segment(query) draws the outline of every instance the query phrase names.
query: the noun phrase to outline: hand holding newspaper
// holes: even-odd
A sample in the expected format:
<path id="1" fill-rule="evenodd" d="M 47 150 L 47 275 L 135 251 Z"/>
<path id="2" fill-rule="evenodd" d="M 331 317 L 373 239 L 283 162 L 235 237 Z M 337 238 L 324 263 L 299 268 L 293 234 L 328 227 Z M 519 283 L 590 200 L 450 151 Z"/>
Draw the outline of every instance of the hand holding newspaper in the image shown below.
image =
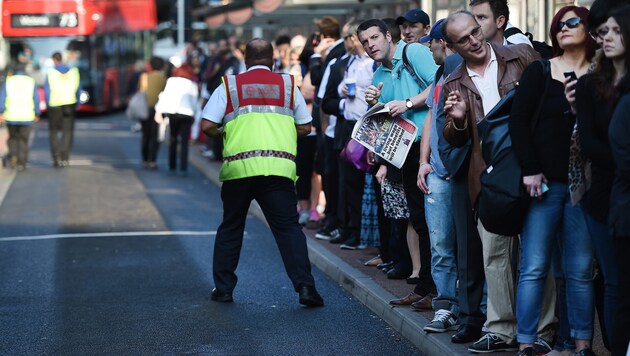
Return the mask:
<path id="1" fill-rule="evenodd" d="M 414 141 L 418 129 L 414 123 L 402 117 L 398 116 L 392 118 L 389 112 L 389 108 L 382 103 L 378 103 L 364 114 L 357 122 L 354 127 L 351 137 L 364 146 L 396 167 L 401 168 Z"/>

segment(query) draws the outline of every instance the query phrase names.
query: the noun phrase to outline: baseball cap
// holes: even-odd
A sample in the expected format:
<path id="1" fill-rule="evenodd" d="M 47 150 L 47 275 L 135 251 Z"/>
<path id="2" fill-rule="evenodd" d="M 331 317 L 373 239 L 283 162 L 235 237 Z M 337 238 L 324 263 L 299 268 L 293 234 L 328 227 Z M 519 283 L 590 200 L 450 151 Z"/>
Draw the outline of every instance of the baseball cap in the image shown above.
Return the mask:
<path id="1" fill-rule="evenodd" d="M 438 40 L 443 39 L 444 39 L 441 28 L 443 23 L 445 19 L 439 19 L 434 25 L 431 29 L 429 34 L 426 35 L 422 37 L 419 41 L 420 43 L 424 43 L 428 42 L 432 39 Z"/>
<path id="2" fill-rule="evenodd" d="M 403 15 L 397 18 L 396 23 L 400 26 L 404 21 L 408 21 L 412 23 L 417 23 L 419 22 L 425 25 L 429 25 L 430 23 L 429 15 L 421 9 L 412 9 L 408 11 Z"/>

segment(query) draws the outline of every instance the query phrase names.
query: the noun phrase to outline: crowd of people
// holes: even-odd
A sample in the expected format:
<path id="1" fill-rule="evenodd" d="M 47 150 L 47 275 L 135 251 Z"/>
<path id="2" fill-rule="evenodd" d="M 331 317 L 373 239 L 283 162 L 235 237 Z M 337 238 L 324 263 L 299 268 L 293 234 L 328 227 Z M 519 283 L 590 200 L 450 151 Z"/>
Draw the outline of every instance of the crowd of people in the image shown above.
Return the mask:
<path id="1" fill-rule="evenodd" d="M 549 26 L 549 46 L 533 41 L 509 23 L 509 9 L 505 0 L 470 0 L 469 10 L 456 11 L 433 23 L 422 9 L 411 9 L 397 18 L 352 20 L 342 25 L 334 17 L 326 16 L 316 21 L 317 31 L 309 38 L 280 36 L 275 40 L 273 71 L 292 75 L 312 114 L 311 132 L 297 138 L 295 187 L 298 223 L 316 231 L 316 238 L 353 250 L 375 245 L 380 254 L 365 263 L 387 272 L 387 278 L 404 280 L 410 284 L 410 295 L 390 301 L 392 305 L 435 311 L 433 320 L 423 329 L 427 332 L 457 331 L 450 337 L 453 343 L 469 343 L 469 351 L 476 353 L 514 351 L 521 355 L 558 354 L 592 355 L 595 308 L 599 317 L 603 342 L 616 355 L 625 355 L 628 347 L 628 285 L 621 276 L 629 270 L 623 256 L 627 250 L 627 173 L 623 165 L 628 112 L 625 106 L 629 82 L 626 44 L 630 37 L 630 8 L 621 2 L 598 0 L 589 8 L 568 5 L 557 10 Z M 486 169 L 479 125 L 508 92 L 513 98 L 509 120 L 509 136 L 522 173 L 522 187 L 530 197 L 521 231 L 509 237 L 479 221 L 477 201 L 481 188 L 480 175 Z M 392 117 L 401 116 L 414 123 L 419 130 L 403 165 L 398 168 L 374 153 L 365 154 L 366 166 L 339 157 L 350 141 L 355 124 L 376 103 L 386 104 Z M 225 116 L 207 105 L 201 118 L 211 121 L 214 129 L 231 120 L 229 102 Z M 227 292 L 219 289 L 212 297 L 231 299 L 232 284 Z M 228 91 L 229 84 L 209 85 L 207 90 Z M 237 153 L 224 158 L 224 165 L 241 156 Z M 221 152 L 211 154 L 219 160 Z"/>
<path id="2" fill-rule="evenodd" d="M 469 351 L 476 353 L 514 351 L 521 355 L 558 354 L 590 355 L 596 309 L 605 346 L 616 355 L 626 355 L 629 329 L 628 284 L 622 277 L 629 267 L 622 256 L 628 251 L 626 145 L 627 94 L 630 82 L 626 44 L 630 37 L 630 8 L 621 1 L 596 0 L 590 9 L 570 5 L 558 9 L 548 27 L 550 47 L 532 39 L 510 24 L 507 0 L 470 0 L 469 10 L 456 11 L 434 22 L 422 9 L 412 9 L 396 18 L 355 20 L 343 24 L 329 15 L 316 21 L 317 30 L 311 37 L 279 35 L 273 42 L 273 62 L 268 66 L 273 72 L 292 75 L 295 86 L 312 116 L 312 128 L 305 133 L 302 107 L 295 118 L 298 129 L 296 152 L 275 149 L 263 154 L 284 151 L 295 160 L 295 177 L 288 170 L 284 176 L 295 181 L 296 220 L 303 227 L 316 230 L 315 237 L 351 251 L 373 245 L 380 253 L 365 264 L 383 270 L 389 279 L 405 280 L 410 286 L 410 294 L 389 302 L 395 306 L 435 311 L 434 318 L 423 330 L 435 333 L 454 331 L 452 343 L 469 343 Z M 225 162 L 222 176 L 232 193 L 247 202 L 256 197 L 243 194 L 246 186 L 274 184 L 264 180 L 250 181 L 239 173 L 235 161 L 262 155 L 259 150 L 237 153 L 220 126 L 229 122 L 231 132 L 247 121 L 245 112 L 229 113 L 240 103 L 253 99 L 230 88 L 245 86 L 255 75 L 230 76 L 250 71 L 245 52 L 231 38 L 211 45 L 214 55 L 202 56 L 200 49 L 191 48 L 185 65 L 173 71 L 173 78 L 145 86 L 150 103 L 156 102 L 150 125 L 158 125 L 165 115 L 185 128 L 172 130 L 171 139 L 183 144 L 197 115 L 206 123 L 205 156 Z M 481 125 L 484 117 L 508 94 L 513 95 L 508 131 L 522 175 L 522 186 L 530 198 L 520 233 L 508 236 L 479 221 L 480 174 L 489 168 L 482 155 Z M 392 117 L 401 116 L 415 124 L 419 131 L 401 168 L 368 151 L 363 166 L 339 157 L 349 143 L 356 122 L 376 103 L 386 104 Z M 232 301 L 235 262 L 217 255 L 217 249 L 232 256 L 241 244 L 226 250 L 227 242 L 239 241 L 233 207 L 224 200 L 225 213 L 220 244 L 215 246 L 215 301 Z M 306 267 L 284 262 L 304 305 L 323 305 Z M 295 227 L 288 224 L 275 227 L 283 258 L 291 254 L 282 242 Z M 150 167 L 154 166 L 153 145 L 143 141 L 143 161 Z M 194 108 L 194 88 L 189 82 L 199 82 L 201 107 Z M 171 148 L 168 169 L 175 170 L 176 150 Z M 181 148 L 180 170 L 185 172 L 185 148 Z M 302 291 L 298 274 L 312 290 Z M 189 96 L 190 105 L 182 105 L 179 96 Z M 254 47 L 263 52 L 266 44 L 257 42 Z M 217 102 L 217 91 L 228 97 Z M 161 105 L 165 95 L 173 105 Z M 259 74 L 271 82 L 278 79 Z M 194 69 L 182 74 L 187 65 Z"/>

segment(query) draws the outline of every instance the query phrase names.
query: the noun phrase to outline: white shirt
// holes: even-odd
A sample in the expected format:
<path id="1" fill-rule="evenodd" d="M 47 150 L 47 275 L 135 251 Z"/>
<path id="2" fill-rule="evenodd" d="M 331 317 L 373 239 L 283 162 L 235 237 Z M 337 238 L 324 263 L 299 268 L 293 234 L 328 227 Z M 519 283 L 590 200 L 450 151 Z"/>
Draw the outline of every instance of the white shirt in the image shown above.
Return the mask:
<path id="1" fill-rule="evenodd" d="M 202 112 L 202 119 L 204 119 L 219 124 L 223 123 L 223 120 L 227 106 L 227 98 L 225 85 L 223 84 L 215 89 L 208 102 Z M 293 116 L 296 124 L 298 125 L 310 123 L 312 118 L 307 108 L 305 100 L 300 91 L 295 89 Z M 256 69 L 262 69 L 270 71 L 268 67 L 260 65 L 249 67 L 248 71 Z"/>
<path id="2" fill-rule="evenodd" d="M 181 77 L 170 77 L 166 82 L 164 90 L 159 94 L 158 101 L 155 106 L 155 111 L 168 114 L 179 114 L 189 116 L 194 116 L 197 110 L 198 94 L 198 88 L 196 83 L 188 79 Z"/>
<path id="3" fill-rule="evenodd" d="M 317 97 L 320 101 L 323 99 L 330 74 L 330 70 L 333 64 L 335 64 L 338 58 L 333 58 L 328 64 L 322 76 L 322 79 L 317 93 Z M 335 133 L 336 121 L 337 117 L 334 115 L 328 115 L 328 125 L 323 133 L 328 137 L 333 138 L 335 137 L 334 131 Z M 341 57 L 342 58 L 346 58 L 347 54 Z"/>
<path id="4" fill-rule="evenodd" d="M 340 107 L 346 120 L 353 121 L 357 121 L 367 111 L 369 106 L 365 100 L 365 90 L 372 84 L 373 70 L 373 64 L 374 62 L 366 52 L 364 55 L 360 57 L 354 55 L 344 75 L 344 78 L 352 77 L 356 79 L 356 94 L 354 98 L 346 98 L 341 100 Z M 338 92 L 341 98 L 343 96 L 341 90 L 345 84 L 343 82 L 338 85 Z"/>
<path id="5" fill-rule="evenodd" d="M 467 66 L 466 68 L 469 76 L 475 85 L 482 99 L 484 115 L 488 113 L 501 99 L 498 89 L 497 76 L 498 78 L 498 63 L 496 59 L 496 55 L 491 45 L 487 43 L 488 48 L 490 51 L 490 60 L 486 67 L 483 76 L 473 71 Z"/>
<path id="6" fill-rule="evenodd" d="M 521 33 L 517 33 L 507 38 L 506 37 L 506 42 L 503 44 L 507 44 L 508 41 L 511 44 L 527 44 L 531 47 L 533 46 L 532 45 L 527 36 Z M 506 31 L 509 28 L 514 27 L 508 20 L 508 22 L 505 27 Z"/>

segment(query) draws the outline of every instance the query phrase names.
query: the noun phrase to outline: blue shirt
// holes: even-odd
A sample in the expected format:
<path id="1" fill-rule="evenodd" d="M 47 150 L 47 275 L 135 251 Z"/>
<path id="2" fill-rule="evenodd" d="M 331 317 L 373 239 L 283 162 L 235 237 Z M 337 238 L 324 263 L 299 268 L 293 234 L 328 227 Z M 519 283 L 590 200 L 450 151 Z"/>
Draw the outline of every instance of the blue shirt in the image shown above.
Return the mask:
<path id="1" fill-rule="evenodd" d="M 418 94 L 423 91 L 426 87 L 420 87 L 409 73 L 403 69 L 403 62 L 402 58 L 403 48 L 407 45 L 402 40 L 398 42 L 396 50 L 392 60 L 393 67 L 390 69 L 382 65 L 379 66 L 374 74 L 372 81 L 373 85 L 378 86 L 380 82 L 384 83 L 378 101 L 382 103 L 387 103 L 394 100 L 405 100 Z M 435 63 L 429 48 L 423 45 L 411 45 L 407 51 L 407 57 L 410 63 L 413 67 L 417 76 L 430 86 L 432 82 L 438 67 Z M 421 131 L 424 121 L 428 112 L 428 108 L 423 106 L 422 108 L 415 108 L 404 113 L 403 116 L 413 122 L 418 127 L 418 131 L 416 141 L 418 141 L 421 135 Z"/>
<path id="2" fill-rule="evenodd" d="M 438 149 L 438 135 L 436 121 L 437 117 L 436 110 L 439 103 L 440 92 L 441 92 L 445 77 L 442 74 L 437 83 L 433 83 L 426 101 L 426 103 L 429 109 L 433 110 L 433 115 L 431 119 L 430 146 L 430 157 L 429 162 L 435 174 L 444 179 L 448 177 L 448 173 L 440 157 Z"/>

